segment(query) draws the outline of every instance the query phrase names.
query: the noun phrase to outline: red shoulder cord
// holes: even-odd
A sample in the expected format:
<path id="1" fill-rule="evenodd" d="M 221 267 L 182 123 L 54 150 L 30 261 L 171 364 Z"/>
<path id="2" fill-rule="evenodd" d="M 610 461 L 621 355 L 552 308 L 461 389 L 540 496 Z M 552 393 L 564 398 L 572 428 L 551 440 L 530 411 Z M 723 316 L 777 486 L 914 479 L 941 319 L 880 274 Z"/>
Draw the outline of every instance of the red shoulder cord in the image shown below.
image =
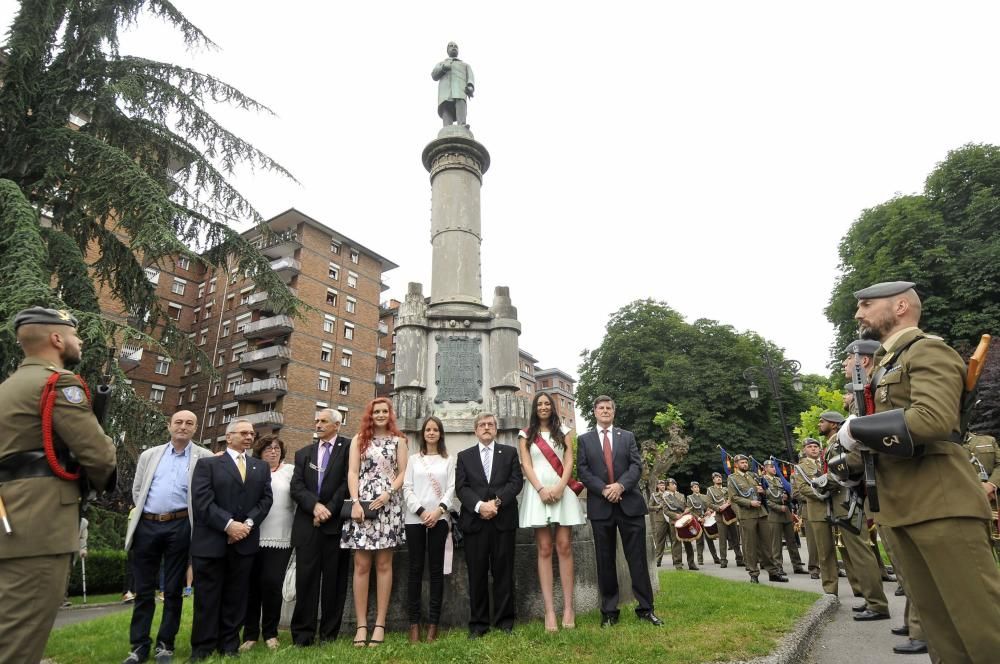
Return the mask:
<path id="1" fill-rule="evenodd" d="M 46 382 L 41 395 L 40 408 L 43 442 L 43 447 L 46 459 L 55 476 L 61 479 L 69 481 L 76 481 L 80 476 L 80 471 L 70 472 L 61 466 L 55 452 L 53 437 L 53 412 L 57 395 L 56 386 L 61 374 L 53 373 Z M 85 382 L 77 375 L 76 377 L 80 382 L 89 402 L 91 398 L 89 390 Z"/>

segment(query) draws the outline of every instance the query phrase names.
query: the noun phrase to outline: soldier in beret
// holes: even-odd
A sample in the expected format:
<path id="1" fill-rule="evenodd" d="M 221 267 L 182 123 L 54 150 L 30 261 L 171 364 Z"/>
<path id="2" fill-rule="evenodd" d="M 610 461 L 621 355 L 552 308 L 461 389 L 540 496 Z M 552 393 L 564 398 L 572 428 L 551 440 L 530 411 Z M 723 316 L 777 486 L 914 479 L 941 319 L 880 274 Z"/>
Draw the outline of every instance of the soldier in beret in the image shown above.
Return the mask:
<path id="1" fill-rule="evenodd" d="M 687 559 L 688 570 L 697 570 L 693 545 L 691 541 L 682 541 L 679 537 L 674 522 L 687 512 L 685 495 L 677 490 L 677 481 L 673 478 L 667 478 L 667 490 L 664 495 L 664 514 L 670 524 L 671 550 L 673 564 L 676 570 L 683 570 L 682 550 Z"/>
<path id="2" fill-rule="evenodd" d="M 712 472 L 713 485 L 707 488 L 706 494 L 712 510 L 716 513 L 716 520 L 719 532 L 719 549 L 720 567 L 725 568 L 728 564 L 728 547 L 732 548 L 734 552 L 737 566 L 743 566 L 744 563 L 739 534 L 738 521 L 726 525 L 723 511 L 726 507 L 731 505 L 728 488 L 723 485 L 723 475 L 718 472 Z"/>
<path id="3" fill-rule="evenodd" d="M 17 340 L 26 357 L 15 372 L 0 387 L 0 498 L 5 506 L 12 532 L 0 533 L 0 663 L 37 663 L 41 658 L 66 587 L 72 556 L 79 546 L 81 490 L 71 474 L 80 467 L 95 487 L 103 488 L 113 481 L 116 464 L 115 448 L 93 414 L 87 394 L 79 378 L 65 367 L 80 362 L 82 343 L 76 332 L 77 320 L 67 312 L 35 307 L 17 313 L 14 324 Z M 51 420 L 51 445 L 58 462 L 51 464 L 46 457 L 43 433 L 42 396 L 47 387 L 55 402 L 51 408 L 43 410 Z"/>
<path id="4" fill-rule="evenodd" d="M 759 583 L 758 578 L 761 566 L 768 571 L 770 581 L 787 582 L 788 578 L 782 573 L 772 555 L 770 543 L 771 533 L 766 520 L 767 515 L 763 502 L 764 489 L 758 482 L 757 478 L 749 472 L 749 460 L 747 456 L 739 454 L 734 457 L 736 469 L 728 478 L 728 487 L 731 498 L 736 506 L 742 537 L 744 560 L 751 583 Z"/>
<path id="5" fill-rule="evenodd" d="M 997 507 L 997 489 L 1000 484 L 1000 448 L 995 437 L 989 435 L 970 432 L 966 435 L 965 446 L 974 462 L 976 472 L 979 473 L 983 488 L 989 500 L 993 501 L 990 509 Z M 992 538 L 992 544 L 1000 555 L 1000 539 Z M 993 523 L 990 531 L 996 533 L 1000 528 L 1000 523 Z"/>
<path id="6" fill-rule="evenodd" d="M 789 557 L 795 574 L 804 574 L 808 572 L 802 564 L 799 548 L 796 544 L 789 494 L 785 490 L 784 485 L 777 475 L 777 469 L 773 460 L 769 459 L 764 462 L 766 487 L 765 498 L 768 510 L 768 520 L 771 531 L 771 549 L 779 568 L 784 573 L 783 567 L 782 540 L 789 553 Z"/>
<path id="7" fill-rule="evenodd" d="M 874 356 L 875 367 L 866 389 L 874 404 L 874 414 L 849 420 L 839 433 L 840 442 L 849 450 L 866 448 L 878 454 L 876 470 L 881 510 L 877 516 L 906 579 L 906 593 L 918 611 L 932 656 L 943 662 L 994 662 L 1000 649 L 1000 631 L 991 627 L 1000 624 L 1000 574 L 993 557 L 987 527 L 990 511 L 981 482 L 970 467 L 968 452 L 961 447 L 960 412 L 966 368 L 962 358 L 941 339 L 927 334 L 918 328 L 922 305 L 912 282 L 888 282 L 857 291 L 858 307 L 854 318 L 859 322 L 862 338 L 879 340 L 882 344 Z"/>
<path id="8" fill-rule="evenodd" d="M 700 487 L 700 483 L 696 481 L 690 482 L 691 493 L 687 497 L 686 502 L 689 511 L 698 518 L 700 523 L 703 525 L 705 520 L 712 512 L 711 505 L 704 495 L 701 494 Z M 716 564 L 720 564 L 720 560 L 716 550 L 714 539 L 709 538 L 707 533 L 703 531 L 702 536 L 698 538 L 696 545 L 697 561 L 698 565 L 704 564 L 704 549 L 707 541 L 710 554 Z"/>
<path id="9" fill-rule="evenodd" d="M 671 526 L 664 512 L 666 487 L 666 481 L 661 479 L 656 482 L 656 488 L 649 498 L 648 507 L 653 530 L 654 556 L 657 566 L 661 565 L 664 551 L 669 535 Z"/>
<path id="10" fill-rule="evenodd" d="M 802 472 L 797 472 L 793 477 L 793 497 L 800 503 L 808 550 L 810 578 L 821 579 L 823 561 L 832 562 L 832 568 L 828 569 L 823 585 L 826 592 L 835 592 L 837 575 L 836 562 L 836 555 L 833 551 L 833 539 L 827 519 L 825 500 L 816 494 L 810 487 L 805 478 L 814 479 L 823 473 L 820 441 L 810 437 L 804 440 L 799 466 Z"/>

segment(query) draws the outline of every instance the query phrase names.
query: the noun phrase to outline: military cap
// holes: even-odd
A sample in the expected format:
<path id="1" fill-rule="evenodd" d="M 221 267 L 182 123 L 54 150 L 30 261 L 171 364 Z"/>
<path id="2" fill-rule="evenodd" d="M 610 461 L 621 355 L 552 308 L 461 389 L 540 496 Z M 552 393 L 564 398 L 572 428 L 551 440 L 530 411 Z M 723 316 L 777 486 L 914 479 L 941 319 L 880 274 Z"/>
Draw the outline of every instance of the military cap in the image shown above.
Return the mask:
<path id="1" fill-rule="evenodd" d="M 874 355 L 880 346 L 880 342 L 873 340 L 854 340 L 844 350 L 844 355 L 852 355 L 856 353 L 863 355 Z"/>
<path id="2" fill-rule="evenodd" d="M 770 466 L 774 467 L 775 465 L 773 460 L 772 459 L 768 459 L 762 463 L 765 466 Z"/>
<path id="3" fill-rule="evenodd" d="M 664 485 L 667 483 L 666 480 L 662 479 L 658 479 L 656 483 L 657 485 L 664 484 Z"/>
<path id="4" fill-rule="evenodd" d="M 721 473 L 716 471 L 717 472 L 713 472 L 712 475 L 713 478 L 717 477 L 722 478 L 722 474 Z"/>
<path id="5" fill-rule="evenodd" d="M 842 424 L 845 420 L 844 416 L 840 413 L 835 411 L 825 411 L 820 414 L 820 419 L 836 424 Z"/>
<path id="6" fill-rule="evenodd" d="M 21 326 L 27 324 L 64 325 L 76 328 L 78 324 L 78 320 L 67 311 L 45 308 L 36 306 L 23 310 L 15 315 L 14 321 L 15 331 Z"/>
<path id="7" fill-rule="evenodd" d="M 691 487 L 698 486 L 700 489 L 700 483 L 697 481 L 692 481 L 690 484 Z"/>
<path id="8" fill-rule="evenodd" d="M 810 437 L 807 437 L 803 442 L 803 447 L 810 446 L 808 445 L 813 445 L 820 446 L 820 442 L 814 438 Z"/>
<path id="9" fill-rule="evenodd" d="M 914 287 L 916 283 L 905 281 L 896 281 L 892 282 L 881 282 L 855 292 L 854 295 L 858 300 L 865 299 L 877 299 L 895 296 L 900 294 Z"/>
<path id="10" fill-rule="evenodd" d="M 677 484 L 676 480 L 673 478 L 668 478 L 667 480 L 667 484 Z"/>
<path id="11" fill-rule="evenodd" d="M 746 455 L 740 454 L 738 454 L 733 457 L 734 462 L 737 462 L 741 460 L 749 461 L 749 459 Z"/>

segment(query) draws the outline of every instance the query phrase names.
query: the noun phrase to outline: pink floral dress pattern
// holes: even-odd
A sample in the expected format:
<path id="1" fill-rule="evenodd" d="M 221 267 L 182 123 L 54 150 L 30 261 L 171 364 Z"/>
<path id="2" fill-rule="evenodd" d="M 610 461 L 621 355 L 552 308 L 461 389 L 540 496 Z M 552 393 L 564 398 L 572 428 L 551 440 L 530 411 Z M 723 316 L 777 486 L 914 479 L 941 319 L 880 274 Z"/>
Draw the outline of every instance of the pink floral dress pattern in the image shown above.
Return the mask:
<path id="1" fill-rule="evenodd" d="M 387 505 L 378 511 L 376 518 L 363 520 L 360 524 L 351 519 L 344 522 L 342 531 L 341 548 L 349 549 L 376 550 L 396 547 L 405 542 L 405 533 L 401 491 L 394 493 Z M 397 452 L 400 440 L 394 436 L 374 437 L 361 460 L 359 472 L 359 499 L 365 501 L 376 499 L 383 493 L 389 490 L 394 479 L 398 475 Z"/>

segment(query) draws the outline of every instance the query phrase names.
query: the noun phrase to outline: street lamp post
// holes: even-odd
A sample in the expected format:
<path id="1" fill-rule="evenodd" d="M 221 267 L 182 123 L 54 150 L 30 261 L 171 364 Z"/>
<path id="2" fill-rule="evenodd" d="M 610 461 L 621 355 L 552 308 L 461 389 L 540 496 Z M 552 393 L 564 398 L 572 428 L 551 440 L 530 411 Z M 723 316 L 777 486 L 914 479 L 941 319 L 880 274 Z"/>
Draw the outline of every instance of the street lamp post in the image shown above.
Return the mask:
<path id="1" fill-rule="evenodd" d="M 763 365 L 749 367 L 743 371 L 743 377 L 750 383 L 749 390 L 751 398 L 755 400 L 759 398 L 760 391 L 756 381 L 763 378 L 770 387 L 771 392 L 777 404 L 780 422 L 784 437 L 789 461 L 796 461 L 793 440 L 785 418 L 780 389 L 781 385 L 780 381 L 781 375 L 789 372 L 792 376 L 792 388 L 799 393 L 802 389 L 802 382 L 798 373 L 802 365 L 797 360 L 784 360 L 776 365 L 769 351 L 765 350 L 762 354 Z"/>

